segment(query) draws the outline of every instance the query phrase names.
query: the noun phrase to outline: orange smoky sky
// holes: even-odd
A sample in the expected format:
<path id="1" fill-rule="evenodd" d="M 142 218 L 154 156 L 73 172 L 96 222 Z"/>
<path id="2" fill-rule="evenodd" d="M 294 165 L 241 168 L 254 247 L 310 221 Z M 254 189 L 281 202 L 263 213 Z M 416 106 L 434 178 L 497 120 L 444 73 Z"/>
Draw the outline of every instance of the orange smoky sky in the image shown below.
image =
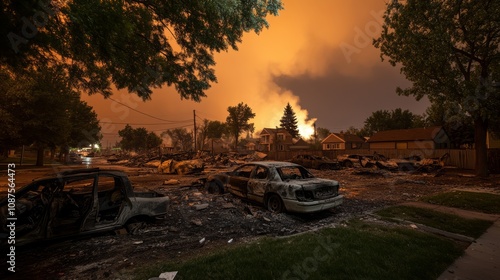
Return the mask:
<path id="1" fill-rule="evenodd" d="M 195 110 L 197 123 L 201 123 L 203 119 L 225 121 L 228 114 L 227 108 L 242 102 L 247 104 L 257 116 L 251 120 L 256 126 L 256 137 L 262 128 L 279 126 L 286 104 L 290 103 L 297 117 L 301 135 L 308 138 L 313 132 L 313 124 L 337 132 L 351 127 L 362 128 L 364 120 L 377 110 L 407 109 L 421 115 L 430 103 L 426 100 L 416 101 L 412 98 L 398 96 L 395 92 L 396 87 L 406 87 L 411 84 L 393 67 L 387 61 L 381 62 L 379 50 L 371 45 L 372 38 L 380 34 L 385 0 L 318 0 L 310 1 L 284 0 L 284 8 L 277 17 L 267 17 L 271 27 L 258 34 L 250 33 L 244 35 L 238 49 L 216 54 L 216 74 L 219 81 L 206 92 L 207 96 L 199 103 L 182 99 L 172 86 L 154 90 L 152 100 L 144 102 L 139 98 L 125 91 L 116 91 L 110 100 L 98 95 L 82 96 L 96 111 L 100 120 L 104 137 L 102 141 L 103 146 L 111 145 L 120 140 L 117 132 L 128 123 L 135 127 L 144 127 L 159 134 L 168 129 L 183 127 L 192 129 Z M 126 107 L 112 100 L 128 105 Z"/>

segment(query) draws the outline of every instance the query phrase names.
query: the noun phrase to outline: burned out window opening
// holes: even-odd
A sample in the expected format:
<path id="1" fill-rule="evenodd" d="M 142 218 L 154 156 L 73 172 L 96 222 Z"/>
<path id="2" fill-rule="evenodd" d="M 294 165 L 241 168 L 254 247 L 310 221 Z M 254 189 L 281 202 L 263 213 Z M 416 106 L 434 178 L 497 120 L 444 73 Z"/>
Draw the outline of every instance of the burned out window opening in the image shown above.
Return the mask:
<path id="1" fill-rule="evenodd" d="M 98 195 L 99 207 L 98 211 L 97 222 L 101 223 L 115 221 L 118 216 L 125 198 L 126 196 L 125 192 L 124 185 L 120 178 L 112 176 L 105 175 L 101 175 L 98 179 Z"/>

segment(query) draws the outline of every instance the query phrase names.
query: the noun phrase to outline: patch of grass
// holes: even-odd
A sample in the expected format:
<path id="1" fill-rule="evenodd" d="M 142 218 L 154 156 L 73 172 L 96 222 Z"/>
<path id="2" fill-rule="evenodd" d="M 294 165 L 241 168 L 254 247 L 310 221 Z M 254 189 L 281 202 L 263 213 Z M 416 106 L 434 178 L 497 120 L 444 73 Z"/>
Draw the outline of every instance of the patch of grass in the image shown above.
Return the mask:
<path id="1" fill-rule="evenodd" d="M 266 238 L 253 243 L 222 250 L 178 264 L 174 263 L 159 264 L 135 270 L 134 279 L 146 279 L 157 276 L 163 271 L 179 271 L 175 279 L 325 279 L 436 279 L 463 251 L 458 245 L 449 240 L 407 229 L 374 226 L 365 224 L 356 224 L 344 228 L 324 229 L 315 233 L 308 233 L 293 237 L 276 239 Z"/>
<path id="2" fill-rule="evenodd" d="M 477 238 L 483 234 L 494 222 L 477 219 L 467 219 L 459 216 L 428 209 L 406 206 L 393 206 L 377 211 L 376 213 L 381 216 L 387 218 L 395 218 L 410 221 L 446 231 L 460 234 L 471 237 Z"/>
<path id="3" fill-rule="evenodd" d="M 485 193 L 458 191 L 454 192 L 449 192 L 423 198 L 422 200 L 429 203 L 452 207 L 481 212 L 493 214 L 500 214 L 500 195 Z"/>

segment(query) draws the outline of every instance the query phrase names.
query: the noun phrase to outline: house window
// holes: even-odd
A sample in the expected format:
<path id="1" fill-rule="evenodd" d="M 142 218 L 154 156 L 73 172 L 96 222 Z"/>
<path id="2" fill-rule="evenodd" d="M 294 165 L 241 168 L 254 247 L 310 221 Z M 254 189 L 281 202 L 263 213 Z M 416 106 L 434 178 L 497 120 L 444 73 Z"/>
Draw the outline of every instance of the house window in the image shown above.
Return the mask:
<path id="1" fill-rule="evenodd" d="M 269 135 L 264 135 L 260 137 L 262 138 L 261 139 L 262 143 L 269 143 Z"/>
<path id="2" fill-rule="evenodd" d="M 331 149 L 330 144 L 326 144 L 326 150 L 330 150 Z"/>
<path id="3" fill-rule="evenodd" d="M 278 150 L 283 151 L 285 150 L 285 146 L 281 144 L 278 145 Z"/>
<path id="4" fill-rule="evenodd" d="M 278 134 L 277 137 L 278 140 L 284 140 L 285 138 L 284 134 Z"/>
<path id="5" fill-rule="evenodd" d="M 340 143 L 333 143 L 335 144 L 331 144 L 333 145 L 333 149 L 340 149 Z"/>

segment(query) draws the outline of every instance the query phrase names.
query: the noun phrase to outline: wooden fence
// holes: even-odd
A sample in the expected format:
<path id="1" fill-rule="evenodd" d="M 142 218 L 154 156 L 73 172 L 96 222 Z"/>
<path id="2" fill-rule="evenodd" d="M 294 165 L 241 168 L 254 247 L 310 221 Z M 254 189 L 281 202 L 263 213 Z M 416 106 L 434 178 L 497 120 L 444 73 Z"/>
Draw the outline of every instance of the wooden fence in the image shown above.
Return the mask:
<path id="1" fill-rule="evenodd" d="M 315 150 L 289 151 L 273 151 L 268 153 L 268 159 L 275 160 L 288 160 L 298 154 L 310 154 L 320 156 L 325 156 L 329 158 L 337 158 L 338 155 L 347 154 L 351 154 L 372 155 L 376 152 L 389 158 L 406 158 L 412 156 L 419 156 L 422 158 L 438 158 L 442 156 L 446 153 L 450 155 L 449 159 L 444 164 L 465 169 L 474 169 L 476 156 L 475 155 L 475 149 L 407 149 L 403 150 L 391 149 L 379 149 L 375 150 L 365 149 L 357 149 L 355 150 L 327 150 L 329 151 Z M 496 173 L 500 172 L 500 149 L 491 149 L 488 151 L 489 167 L 490 171 Z"/>

